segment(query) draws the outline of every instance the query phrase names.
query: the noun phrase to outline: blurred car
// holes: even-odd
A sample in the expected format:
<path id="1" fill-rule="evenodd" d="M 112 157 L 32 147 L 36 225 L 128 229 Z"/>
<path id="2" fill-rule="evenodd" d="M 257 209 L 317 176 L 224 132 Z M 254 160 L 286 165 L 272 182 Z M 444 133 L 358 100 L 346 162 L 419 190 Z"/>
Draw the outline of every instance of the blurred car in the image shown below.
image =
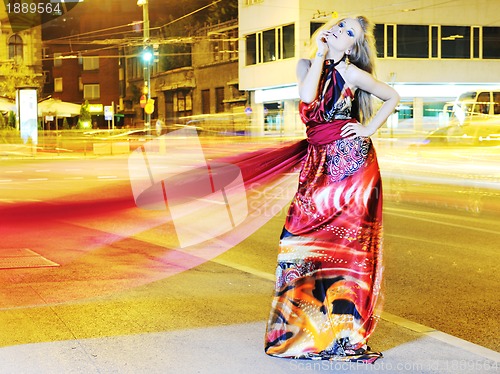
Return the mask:
<path id="1" fill-rule="evenodd" d="M 156 131 L 149 129 L 136 129 L 138 130 L 133 130 L 118 134 L 107 137 L 106 140 L 116 142 L 122 142 L 126 141 L 129 143 L 130 151 L 142 146 L 145 143 L 156 138 Z"/>
<path id="2" fill-rule="evenodd" d="M 489 119 L 495 116 L 500 116 L 500 89 L 495 90 L 487 89 L 481 89 L 483 90 L 469 91 L 459 95 L 454 104 L 453 109 L 453 114 L 460 124 L 464 124 L 465 121 Z"/>
<path id="3" fill-rule="evenodd" d="M 498 167 L 500 160 L 500 154 L 497 147 L 467 147 L 452 149 L 445 147 L 425 147 L 409 149 L 402 148 L 390 149 L 378 149 L 379 159 L 383 180 L 384 198 L 394 203 L 409 206 L 415 205 L 424 206 L 431 206 L 441 209 L 450 209 L 465 212 L 473 216 L 484 214 L 497 216 L 500 209 L 500 173 Z"/>
<path id="4" fill-rule="evenodd" d="M 490 89 L 479 89 L 481 90 L 469 91 L 459 95 L 455 101 L 446 103 L 443 110 L 449 118 L 447 126 L 435 130 L 429 133 L 424 140 L 422 144 L 439 145 L 454 145 L 458 146 L 465 145 L 500 145 L 500 90 Z"/>
<path id="5" fill-rule="evenodd" d="M 500 118 L 496 120 L 486 121 L 475 121 L 467 122 L 463 125 L 457 124 L 448 125 L 448 126 L 437 129 L 429 133 L 422 142 L 423 145 L 441 145 L 464 146 L 487 146 L 500 145 Z"/>

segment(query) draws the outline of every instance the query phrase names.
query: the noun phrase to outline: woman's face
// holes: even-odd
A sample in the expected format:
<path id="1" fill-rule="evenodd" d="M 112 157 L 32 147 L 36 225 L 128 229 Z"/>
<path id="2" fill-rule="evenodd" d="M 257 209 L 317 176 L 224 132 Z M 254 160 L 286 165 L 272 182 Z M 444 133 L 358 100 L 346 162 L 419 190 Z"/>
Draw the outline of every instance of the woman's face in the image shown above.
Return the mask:
<path id="1" fill-rule="evenodd" d="M 362 28 L 360 24 L 357 20 L 351 18 L 347 18 L 340 21 L 330 29 L 328 34 L 327 41 L 330 47 L 336 49 L 340 51 L 346 51 L 351 49 L 357 39 L 361 36 L 363 32 Z"/>

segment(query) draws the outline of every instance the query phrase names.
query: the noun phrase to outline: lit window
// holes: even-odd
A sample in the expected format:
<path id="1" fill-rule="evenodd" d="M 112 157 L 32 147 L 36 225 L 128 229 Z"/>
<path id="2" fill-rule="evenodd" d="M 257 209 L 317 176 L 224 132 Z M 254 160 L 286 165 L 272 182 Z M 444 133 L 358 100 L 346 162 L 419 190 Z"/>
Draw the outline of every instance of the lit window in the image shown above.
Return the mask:
<path id="1" fill-rule="evenodd" d="M 83 70 L 95 70 L 99 69 L 99 57 L 94 56 L 92 57 L 83 57 Z"/>
<path id="2" fill-rule="evenodd" d="M 63 78 L 61 77 L 59 78 L 54 78 L 54 92 L 63 92 Z"/>
<path id="3" fill-rule="evenodd" d="M 84 99 L 92 100 L 101 98 L 100 97 L 100 85 L 98 84 L 84 84 Z"/>

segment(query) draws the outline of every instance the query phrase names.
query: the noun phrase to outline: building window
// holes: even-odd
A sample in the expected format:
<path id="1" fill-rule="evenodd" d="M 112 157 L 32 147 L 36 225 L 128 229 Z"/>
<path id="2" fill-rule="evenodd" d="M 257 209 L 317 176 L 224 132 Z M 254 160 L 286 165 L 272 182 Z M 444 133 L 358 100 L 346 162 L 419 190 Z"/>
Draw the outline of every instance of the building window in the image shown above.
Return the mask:
<path id="1" fill-rule="evenodd" d="M 222 41 L 218 41 L 220 42 L 214 42 L 212 43 L 212 47 L 213 57 L 214 61 L 218 61 L 222 60 L 223 57 L 221 51 L 222 53 L 223 49 Z"/>
<path id="2" fill-rule="evenodd" d="M 457 58 L 466 59 L 470 58 L 471 54 L 470 27 L 462 26 L 441 26 L 441 58 Z"/>
<path id="3" fill-rule="evenodd" d="M 384 56 L 384 45 L 385 41 L 384 32 L 384 24 L 376 24 L 374 28 L 374 36 L 376 44 L 377 57 L 383 58 Z"/>
<path id="4" fill-rule="evenodd" d="M 9 44 L 9 59 L 21 59 L 22 62 L 23 56 L 23 41 L 22 39 L 19 35 L 15 34 L 9 38 L 8 46 Z"/>
<path id="5" fill-rule="evenodd" d="M 276 53 L 276 29 L 267 30 L 262 33 L 262 44 L 263 62 L 269 62 L 277 60 Z"/>
<path id="6" fill-rule="evenodd" d="M 277 28 L 276 31 L 276 40 L 278 44 L 277 45 L 276 50 L 277 58 L 275 59 L 282 59 L 283 57 L 282 39 L 282 32 L 283 32 L 282 28 Z"/>
<path id="7" fill-rule="evenodd" d="M 99 57 L 95 56 L 91 56 L 93 57 L 84 57 L 83 60 L 83 70 L 98 70 L 99 68 Z"/>
<path id="8" fill-rule="evenodd" d="M 237 59 L 238 57 L 238 29 L 235 29 L 230 31 L 229 30 L 228 35 L 229 39 L 227 43 L 228 43 L 229 57 L 231 59 Z"/>
<path id="9" fill-rule="evenodd" d="M 224 87 L 217 87 L 215 88 L 216 112 L 216 113 L 220 113 L 224 112 Z"/>
<path id="10" fill-rule="evenodd" d="M 186 98 L 184 92 L 180 91 L 178 91 L 176 96 L 177 100 L 177 111 L 180 112 L 185 112 L 186 110 Z"/>
<path id="11" fill-rule="evenodd" d="M 377 57 L 420 58 L 475 59 L 500 59 L 500 27 L 465 26 L 415 25 L 411 26 L 407 25 L 376 24 L 374 32 L 376 43 Z"/>
<path id="12" fill-rule="evenodd" d="M 429 58 L 429 30 L 428 26 L 416 25 L 397 25 L 397 58 Z"/>
<path id="13" fill-rule="evenodd" d="M 500 59 L 500 27 L 482 27 L 483 41 L 483 59 Z"/>
<path id="14" fill-rule="evenodd" d="M 57 67 L 62 66 L 62 54 L 60 53 L 54 53 L 54 67 Z"/>
<path id="15" fill-rule="evenodd" d="M 432 58 L 438 58 L 440 57 L 439 48 L 440 42 L 439 44 L 440 38 L 440 30 L 439 26 L 435 25 L 431 25 L 430 28 L 430 46 L 429 50 L 431 59 Z"/>
<path id="16" fill-rule="evenodd" d="M 396 31 L 395 25 L 385 25 L 385 29 L 386 41 L 384 48 L 384 53 L 385 57 L 395 57 L 395 29 Z"/>
<path id="17" fill-rule="evenodd" d="M 310 38 L 311 36 L 311 39 L 315 32 L 325 25 L 325 23 L 321 22 L 311 22 L 310 25 Z"/>
<path id="18" fill-rule="evenodd" d="M 253 65 L 257 63 L 257 35 L 255 34 L 251 34 L 246 37 L 246 65 Z"/>
<path id="19" fill-rule="evenodd" d="M 54 78 L 54 92 L 63 92 L 63 78 L 61 77 L 59 78 Z"/>
<path id="20" fill-rule="evenodd" d="M 47 70 L 43 70 L 42 73 L 43 77 L 43 81 L 44 85 L 47 85 L 51 83 L 51 72 Z"/>
<path id="21" fill-rule="evenodd" d="M 481 55 L 480 46 L 480 40 L 481 28 L 477 26 L 473 26 L 472 29 L 472 58 L 475 59 L 479 59 Z"/>
<path id="22" fill-rule="evenodd" d="M 238 54 L 237 41 L 238 40 L 237 29 L 223 33 L 215 34 L 216 41 L 212 42 L 212 46 L 213 58 L 214 61 L 226 61 L 236 59 Z M 211 37 L 214 38 L 214 36 Z"/>
<path id="23" fill-rule="evenodd" d="M 246 65 L 252 65 L 265 62 L 269 62 L 290 58 L 295 56 L 295 29 L 294 24 L 291 24 L 252 34 L 246 36 Z"/>
<path id="24" fill-rule="evenodd" d="M 98 84 L 84 84 L 83 88 L 84 98 L 85 99 L 92 100 L 99 99 L 100 97 L 100 85 Z"/>
<path id="25" fill-rule="evenodd" d="M 201 91 L 202 111 L 203 114 L 209 114 L 210 112 L 210 91 L 209 89 L 205 89 Z"/>
<path id="26" fill-rule="evenodd" d="M 286 59 L 289 58 L 293 58 L 295 55 L 295 26 L 296 25 L 292 24 L 291 25 L 283 26 L 282 29 L 282 39 L 283 51 L 282 58 Z"/>

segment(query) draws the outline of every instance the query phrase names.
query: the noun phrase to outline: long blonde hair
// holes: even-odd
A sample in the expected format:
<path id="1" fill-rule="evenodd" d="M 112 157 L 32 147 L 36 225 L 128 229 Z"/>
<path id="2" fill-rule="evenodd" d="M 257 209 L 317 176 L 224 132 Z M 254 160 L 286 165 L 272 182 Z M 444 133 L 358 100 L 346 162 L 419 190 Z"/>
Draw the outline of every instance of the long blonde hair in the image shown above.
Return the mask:
<path id="1" fill-rule="evenodd" d="M 375 76 L 375 67 L 376 53 L 375 40 L 373 32 L 374 28 L 373 24 L 364 16 L 357 16 L 353 18 L 359 22 L 364 33 L 356 39 L 349 56 L 348 55 L 350 63 L 367 72 Z M 354 102 L 358 102 L 353 108 L 353 113 L 358 115 L 360 122 L 365 123 L 373 116 L 373 101 L 372 96 L 370 93 L 357 88 Z"/>
<path id="2" fill-rule="evenodd" d="M 323 30 L 329 30 L 336 24 L 347 18 L 351 18 L 358 21 L 363 31 L 361 35 L 357 37 L 349 55 L 349 62 L 361 69 L 375 76 L 375 71 L 376 51 L 374 33 L 373 34 L 374 26 L 366 17 L 360 15 L 352 17 L 345 17 L 341 19 L 332 19 L 327 22 L 314 33 L 311 39 L 311 58 L 317 53 L 317 44 L 312 42 L 316 40 L 316 35 Z M 360 122 L 365 123 L 373 116 L 373 100 L 370 93 L 360 89 L 356 89 L 355 98 L 353 103 L 352 112 L 353 117 L 357 118 Z"/>

